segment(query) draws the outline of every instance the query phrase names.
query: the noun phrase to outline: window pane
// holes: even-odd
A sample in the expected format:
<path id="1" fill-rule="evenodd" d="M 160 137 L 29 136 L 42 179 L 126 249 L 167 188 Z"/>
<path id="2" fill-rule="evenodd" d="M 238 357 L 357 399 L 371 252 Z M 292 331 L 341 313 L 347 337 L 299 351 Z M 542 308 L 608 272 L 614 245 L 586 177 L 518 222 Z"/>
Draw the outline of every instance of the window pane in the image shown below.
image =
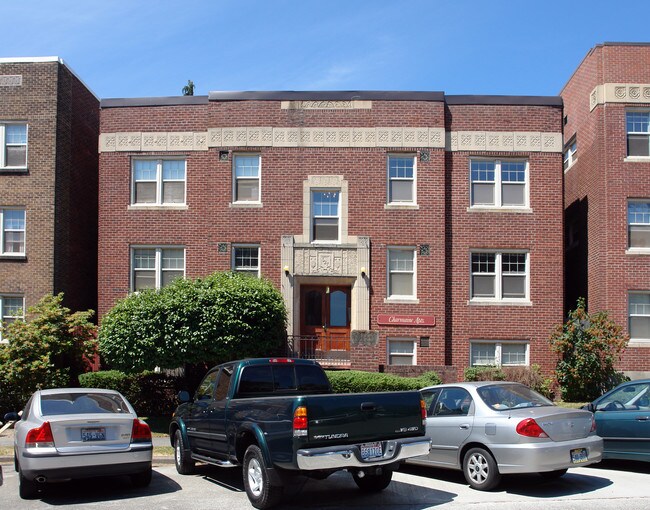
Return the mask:
<path id="1" fill-rule="evenodd" d="M 389 364 L 392 365 L 413 365 L 413 356 L 391 355 L 389 357 Z"/>
<path id="2" fill-rule="evenodd" d="M 522 161 L 517 162 L 509 161 L 505 161 L 501 163 L 501 174 L 502 182 L 507 183 L 525 183 L 525 171 L 526 163 Z"/>
<path id="3" fill-rule="evenodd" d="M 639 248 L 650 248 L 650 226 L 630 226 L 629 231 L 629 243 L 630 247 Z"/>
<path id="4" fill-rule="evenodd" d="M 413 295 L 413 273 L 392 273 L 390 276 L 390 295 L 409 296 Z"/>
<path id="5" fill-rule="evenodd" d="M 391 179 L 396 178 L 405 178 L 412 179 L 414 175 L 414 157 L 389 157 L 389 176 Z"/>
<path id="6" fill-rule="evenodd" d="M 235 156 L 235 174 L 237 178 L 244 177 L 259 177 L 259 156 Z"/>
<path id="7" fill-rule="evenodd" d="M 163 180 L 185 180 L 185 160 L 163 160 L 162 164 L 163 172 Z"/>
<path id="8" fill-rule="evenodd" d="M 134 252 L 134 269 L 155 269 L 155 249 L 135 249 Z"/>
<path id="9" fill-rule="evenodd" d="M 496 365 L 496 345 L 487 343 L 483 344 L 471 343 L 471 365 Z"/>
<path id="10" fill-rule="evenodd" d="M 635 133 L 650 133 L 650 112 L 626 112 L 627 130 L 628 133 L 634 132 Z"/>
<path id="11" fill-rule="evenodd" d="M 504 253 L 502 256 L 502 271 L 505 273 L 525 273 L 526 269 L 526 254 L 520 253 Z"/>
<path id="12" fill-rule="evenodd" d="M 5 136 L 7 144 L 27 144 L 27 126 L 24 124 L 6 124 L 5 127 Z"/>
<path id="13" fill-rule="evenodd" d="M 259 249 L 256 247 L 236 247 L 235 250 L 234 265 L 234 269 L 239 270 L 257 270 L 259 266 Z"/>
<path id="14" fill-rule="evenodd" d="M 4 223 L 4 230 L 25 230 L 25 210 L 13 210 L 9 209 L 3 211 Z"/>
<path id="15" fill-rule="evenodd" d="M 8 231 L 5 234 L 4 253 L 25 253 L 25 236 L 24 232 Z"/>
<path id="16" fill-rule="evenodd" d="M 184 249 L 164 249 L 162 252 L 162 269 L 184 269 Z"/>
<path id="17" fill-rule="evenodd" d="M 134 279 L 134 289 L 135 291 L 147 289 L 155 289 L 155 271 L 142 271 L 140 270 L 135 272 Z"/>
<path id="18" fill-rule="evenodd" d="M 183 276 L 183 271 L 173 271 L 167 270 L 162 272 L 161 285 L 161 286 L 165 286 L 172 282 L 174 280 L 178 278 L 182 278 Z"/>
<path id="19" fill-rule="evenodd" d="M 390 250 L 389 253 L 389 271 L 402 271 L 413 272 L 414 268 L 414 255 L 413 251 L 409 250 Z"/>
<path id="20" fill-rule="evenodd" d="M 650 316 L 646 317 L 630 317 L 630 339 L 650 339 Z"/>
<path id="21" fill-rule="evenodd" d="M 494 194 L 494 184 L 480 184 L 474 183 L 472 186 L 472 205 L 495 205 Z"/>
<path id="22" fill-rule="evenodd" d="M 185 187 L 184 182 L 163 182 L 163 203 L 184 203 L 185 199 L 184 194 Z"/>
<path id="23" fill-rule="evenodd" d="M 495 273 L 495 268 L 496 254 L 492 253 L 472 253 L 472 273 Z"/>
<path id="24" fill-rule="evenodd" d="M 502 184 L 502 205 L 507 206 L 520 206 L 525 205 L 525 184 Z"/>
<path id="25" fill-rule="evenodd" d="M 15 298 L 7 297 L 2 300 L 3 318 L 12 317 L 23 317 L 23 298 Z"/>
<path id="26" fill-rule="evenodd" d="M 259 201 L 259 181 L 255 179 L 242 179 L 237 181 L 237 192 L 236 201 Z"/>
<path id="27" fill-rule="evenodd" d="M 26 153 L 27 147 L 23 145 L 24 146 L 6 146 L 6 156 L 5 165 L 9 167 L 21 167 L 26 166 Z"/>
<path id="28" fill-rule="evenodd" d="M 134 160 L 134 177 L 136 181 L 148 180 L 149 181 L 156 181 L 157 177 L 157 161 L 153 160 Z"/>
<path id="29" fill-rule="evenodd" d="M 495 276 L 488 276 L 472 275 L 472 297 L 495 297 Z"/>
<path id="30" fill-rule="evenodd" d="M 137 182 L 135 186 L 135 203 L 156 203 L 156 182 Z"/>
<path id="31" fill-rule="evenodd" d="M 471 161 L 471 178 L 472 182 L 494 182 L 495 178 L 495 161 Z"/>
<path id="32" fill-rule="evenodd" d="M 338 240 L 338 219 L 334 218 L 314 218 L 314 225 L 313 240 L 329 240 L 334 241 Z"/>
<path id="33" fill-rule="evenodd" d="M 650 316 L 650 294 L 644 294 L 634 293 L 629 295 L 629 313 L 632 315 L 646 315 Z"/>
<path id="34" fill-rule="evenodd" d="M 526 282 L 525 276 L 503 276 L 503 298 L 525 298 L 526 294 L 525 284 Z"/>
<path id="35" fill-rule="evenodd" d="M 650 137 L 647 135 L 628 135 L 628 155 L 633 156 L 650 156 Z"/>
<path id="36" fill-rule="evenodd" d="M 389 202 L 413 202 L 412 186 L 413 188 L 413 181 L 391 181 L 390 188 L 391 189 Z"/>
<path id="37" fill-rule="evenodd" d="M 347 293 L 342 291 L 335 291 L 330 294 L 330 316 L 329 325 L 336 327 L 345 327 L 349 324 L 348 317 L 348 312 Z"/>
<path id="38" fill-rule="evenodd" d="M 313 216 L 317 216 L 338 217 L 339 191 L 319 191 L 312 193 L 312 204 Z"/>
<path id="39" fill-rule="evenodd" d="M 515 344 L 503 343 L 502 346 L 502 359 L 501 361 L 503 365 L 526 365 L 526 344 Z"/>
<path id="40" fill-rule="evenodd" d="M 408 354 L 413 354 L 414 350 L 414 342 L 411 340 L 389 340 L 389 352 L 395 354 L 393 353 Z"/>

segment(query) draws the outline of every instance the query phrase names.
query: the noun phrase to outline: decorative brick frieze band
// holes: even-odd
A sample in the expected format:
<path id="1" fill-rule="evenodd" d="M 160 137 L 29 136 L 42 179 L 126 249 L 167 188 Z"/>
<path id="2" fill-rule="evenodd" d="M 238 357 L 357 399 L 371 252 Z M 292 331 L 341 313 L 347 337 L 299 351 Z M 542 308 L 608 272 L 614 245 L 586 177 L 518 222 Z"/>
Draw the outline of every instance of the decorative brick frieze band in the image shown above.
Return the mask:
<path id="1" fill-rule="evenodd" d="M 589 98 L 590 104 L 590 111 L 600 104 L 611 103 L 620 103 L 643 104 L 650 105 L 650 84 L 627 84 L 608 83 L 596 86 L 592 91 Z"/>
<path id="2" fill-rule="evenodd" d="M 471 131 L 445 132 L 443 128 L 418 127 L 414 128 L 333 128 L 328 127 L 306 128 L 228 127 L 224 128 L 210 128 L 207 132 L 113 133 L 100 134 L 99 152 L 142 151 L 204 151 L 212 147 L 355 147 L 420 148 L 439 148 L 451 151 L 562 152 L 562 133 L 522 132 L 482 132 Z"/>
<path id="3" fill-rule="evenodd" d="M 22 86 L 22 75 L 0 75 L 0 86 L 5 87 Z"/>
<path id="4" fill-rule="evenodd" d="M 372 109 L 372 101 L 363 100 L 310 100 L 306 101 L 281 101 L 281 109 L 312 110 L 341 110 L 364 109 Z"/>

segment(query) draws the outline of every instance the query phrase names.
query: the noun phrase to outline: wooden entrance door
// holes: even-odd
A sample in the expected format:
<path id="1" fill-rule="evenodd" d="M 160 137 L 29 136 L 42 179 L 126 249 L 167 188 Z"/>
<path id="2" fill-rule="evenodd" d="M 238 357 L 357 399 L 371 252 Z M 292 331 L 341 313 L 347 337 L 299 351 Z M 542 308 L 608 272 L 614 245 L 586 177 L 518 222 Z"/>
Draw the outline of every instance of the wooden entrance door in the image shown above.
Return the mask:
<path id="1" fill-rule="evenodd" d="M 305 339 L 301 341 L 301 352 L 308 356 L 317 358 L 331 351 L 349 351 L 350 319 L 350 286 L 344 286 L 302 285 L 301 290 L 301 336 L 311 336 L 313 339 Z"/>

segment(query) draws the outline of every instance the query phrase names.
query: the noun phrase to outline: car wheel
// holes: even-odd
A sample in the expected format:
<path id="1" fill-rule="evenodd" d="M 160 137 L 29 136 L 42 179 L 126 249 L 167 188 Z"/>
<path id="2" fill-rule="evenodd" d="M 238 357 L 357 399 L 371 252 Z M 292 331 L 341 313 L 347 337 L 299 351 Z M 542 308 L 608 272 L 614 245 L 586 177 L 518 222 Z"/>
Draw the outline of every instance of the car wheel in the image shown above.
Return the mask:
<path id="1" fill-rule="evenodd" d="M 360 476 L 360 472 L 356 471 L 352 473 L 353 478 L 358 487 L 365 492 L 378 492 L 383 490 L 390 484 L 392 477 L 392 470 L 388 469 L 384 469 L 378 474 L 370 474 L 364 473 L 364 476 Z"/>
<path id="2" fill-rule="evenodd" d="M 180 430 L 176 430 L 174 438 L 174 454 L 175 466 L 178 473 L 184 475 L 193 474 L 195 470 L 195 463 L 190 456 L 190 451 L 186 447 L 183 440 L 182 434 Z"/>
<path id="3" fill-rule="evenodd" d="M 265 462 L 261 451 L 259 447 L 251 444 L 245 452 L 243 466 L 243 480 L 246 492 L 250 502 L 255 508 L 262 509 L 270 508 L 275 505 L 280 501 L 282 494 L 282 487 L 271 485 L 267 471 L 267 466 Z"/>
<path id="4" fill-rule="evenodd" d="M 139 488 L 146 487 L 150 484 L 152 477 L 152 469 L 150 465 L 147 470 L 134 474 L 130 475 L 131 482 L 133 486 Z"/>
<path id="5" fill-rule="evenodd" d="M 463 472 L 466 480 L 472 488 L 479 490 L 489 490 L 497 486 L 501 479 L 501 475 L 498 470 L 496 463 L 492 455 L 484 449 L 480 448 L 472 448 L 465 455 L 463 461 Z"/>
<path id="6" fill-rule="evenodd" d="M 28 480 L 22 473 L 19 469 L 19 495 L 21 499 L 27 499 L 27 500 L 36 498 L 39 492 L 39 484 L 36 482 Z"/>
<path id="7" fill-rule="evenodd" d="M 548 480 L 553 480 L 557 479 L 561 477 L 568 472 L 566 468 L 564 469 L 556 470 L 548 472 L 541 472 L 540 475 L 544 478 Z"/>

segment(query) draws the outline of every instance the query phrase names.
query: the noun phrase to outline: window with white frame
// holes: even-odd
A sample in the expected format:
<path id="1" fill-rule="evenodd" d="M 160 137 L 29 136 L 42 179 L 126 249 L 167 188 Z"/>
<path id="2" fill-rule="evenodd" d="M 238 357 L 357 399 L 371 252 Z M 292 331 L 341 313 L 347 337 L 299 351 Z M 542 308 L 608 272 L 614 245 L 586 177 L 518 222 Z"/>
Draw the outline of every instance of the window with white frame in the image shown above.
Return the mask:
<path id="1" fill-rule="evenodd" d="M 632 200 L 628 202 L 628 244 L 629 248 L 647 249 L 650 250 L 650 200 L 646 201 L 636 200 Z"/>
<path id="2" fill-rule="evenodd" d="M 315 190 L 311 192 L 312 204 L 312 241 L 338 242 L 340 238 L 340 190 Z"/>
<path id="3" fill-rule="evenodd" d="M 497 301 L 526 300 L 528 296 L 528 254 L 524 252 L 472 252 L 471 257 L 471 300 Z"/>
<path id="4" fill-rule="evenodd" d="M 260 202 L 261 198 L 260 191 L 260 155 L 248 154 L 237 154 L 233 156 L 234 180 L 234 188 L 233 193 L 235 202 Z"/>
<path id="5" fill-rule="evenodd" d="M 629 334 L 631 340 L 646 340 L 650 341 L 650 292 L 631 292 L 628 297 L 629 301 Z"/>
<path id="6" fill-rule="evenodd" d="M 627 144 L 627 152 L 628 156 L 650 156 L 650 111 L 627 111 L 626 116 Z"/>
<path id="7" fill-rule="evenodd" d="M 563 167 L 565 171 L 574 164 L 577 159 L 577 142 L 575 136 L 567 145 L 564 151 L 563 156 Z"/>
<path id="8" fill-rule="evenodd" d="M 416 172 L 416 159 L 414 155 L 388 155 L 388 202 L 391 204 L 414 204 L 416 201 L 416 186 L 415 182 Z"/>
<path id="9" fill-rule="evenodd" d="M 184 277 L 185 273 L 185 250 L 181 247 L 138 247 L 132 249 L 132 291 L 138 291 L 149 289 L 158 289 L 167 285 L 175 279 Z"/>
<path id="10" fill-rule="evenodd" d="M 0 235 L 0 255 L 6 255 L 10 256 L 17 255 L 25 255 L 25 209 L 0 209 L 0 224 L 1 228 Z"/>
<path id="11" fill-rule="evenodd" d="M 23 123 L 0 123 L 0 168 L 27 168 L 27 124 Z"/>
<path id="12" fill-rule="evenodd" d="M 416 265 L 415 250 L 412 248 L 389 248 L 388 253 L 388 298 L 398 298 L 414 299 L 416 296 Z"/>
<path id="13" fill-rule="evenodd" d="M 471 207 L 526 207 L 528 203 L 528 162 L 524 160 L 492 160 L 472 159 L 470 163 L 471 187 Z"/>
<path id="14" fill-rule="evenodd" d="M 180 205 L 185 204 L 186 172 L 186 161 L 182 159 L 133 159 L 133 166 L 132 205 Z"/>
<path id="15" fill-rule="evenodd" d="M 387 338 L 387 345 L 388 365 L 417 365 L 416 352 L 416 339 L 412 338 Z"/>
<path id="16" fill-rule="evenodd" d="M 527 366 L 529 363 L 529 344 L 526 342 L 516 342 L 486 341 L 481 340 L 470 342 L 470 362 L 471 366 Z"/>
<path id="17" fill-rule="evenodd" d="M 256 245 L 234 245 L 232 253 L 232 271 L 249 274 L 253 276 L 260 276 L 260 247 Z"/>
<path id="18" fill-rule="evenodd" d="M 3 337 L 3 328 L 7 326 L 8 324 L 17 320 L 24 320 L 24 298 L 21 296 L 14 296 L 0 295 L 0 318 L 1 322 L 0 326 L 0 341 L 7 341 Z"/>

